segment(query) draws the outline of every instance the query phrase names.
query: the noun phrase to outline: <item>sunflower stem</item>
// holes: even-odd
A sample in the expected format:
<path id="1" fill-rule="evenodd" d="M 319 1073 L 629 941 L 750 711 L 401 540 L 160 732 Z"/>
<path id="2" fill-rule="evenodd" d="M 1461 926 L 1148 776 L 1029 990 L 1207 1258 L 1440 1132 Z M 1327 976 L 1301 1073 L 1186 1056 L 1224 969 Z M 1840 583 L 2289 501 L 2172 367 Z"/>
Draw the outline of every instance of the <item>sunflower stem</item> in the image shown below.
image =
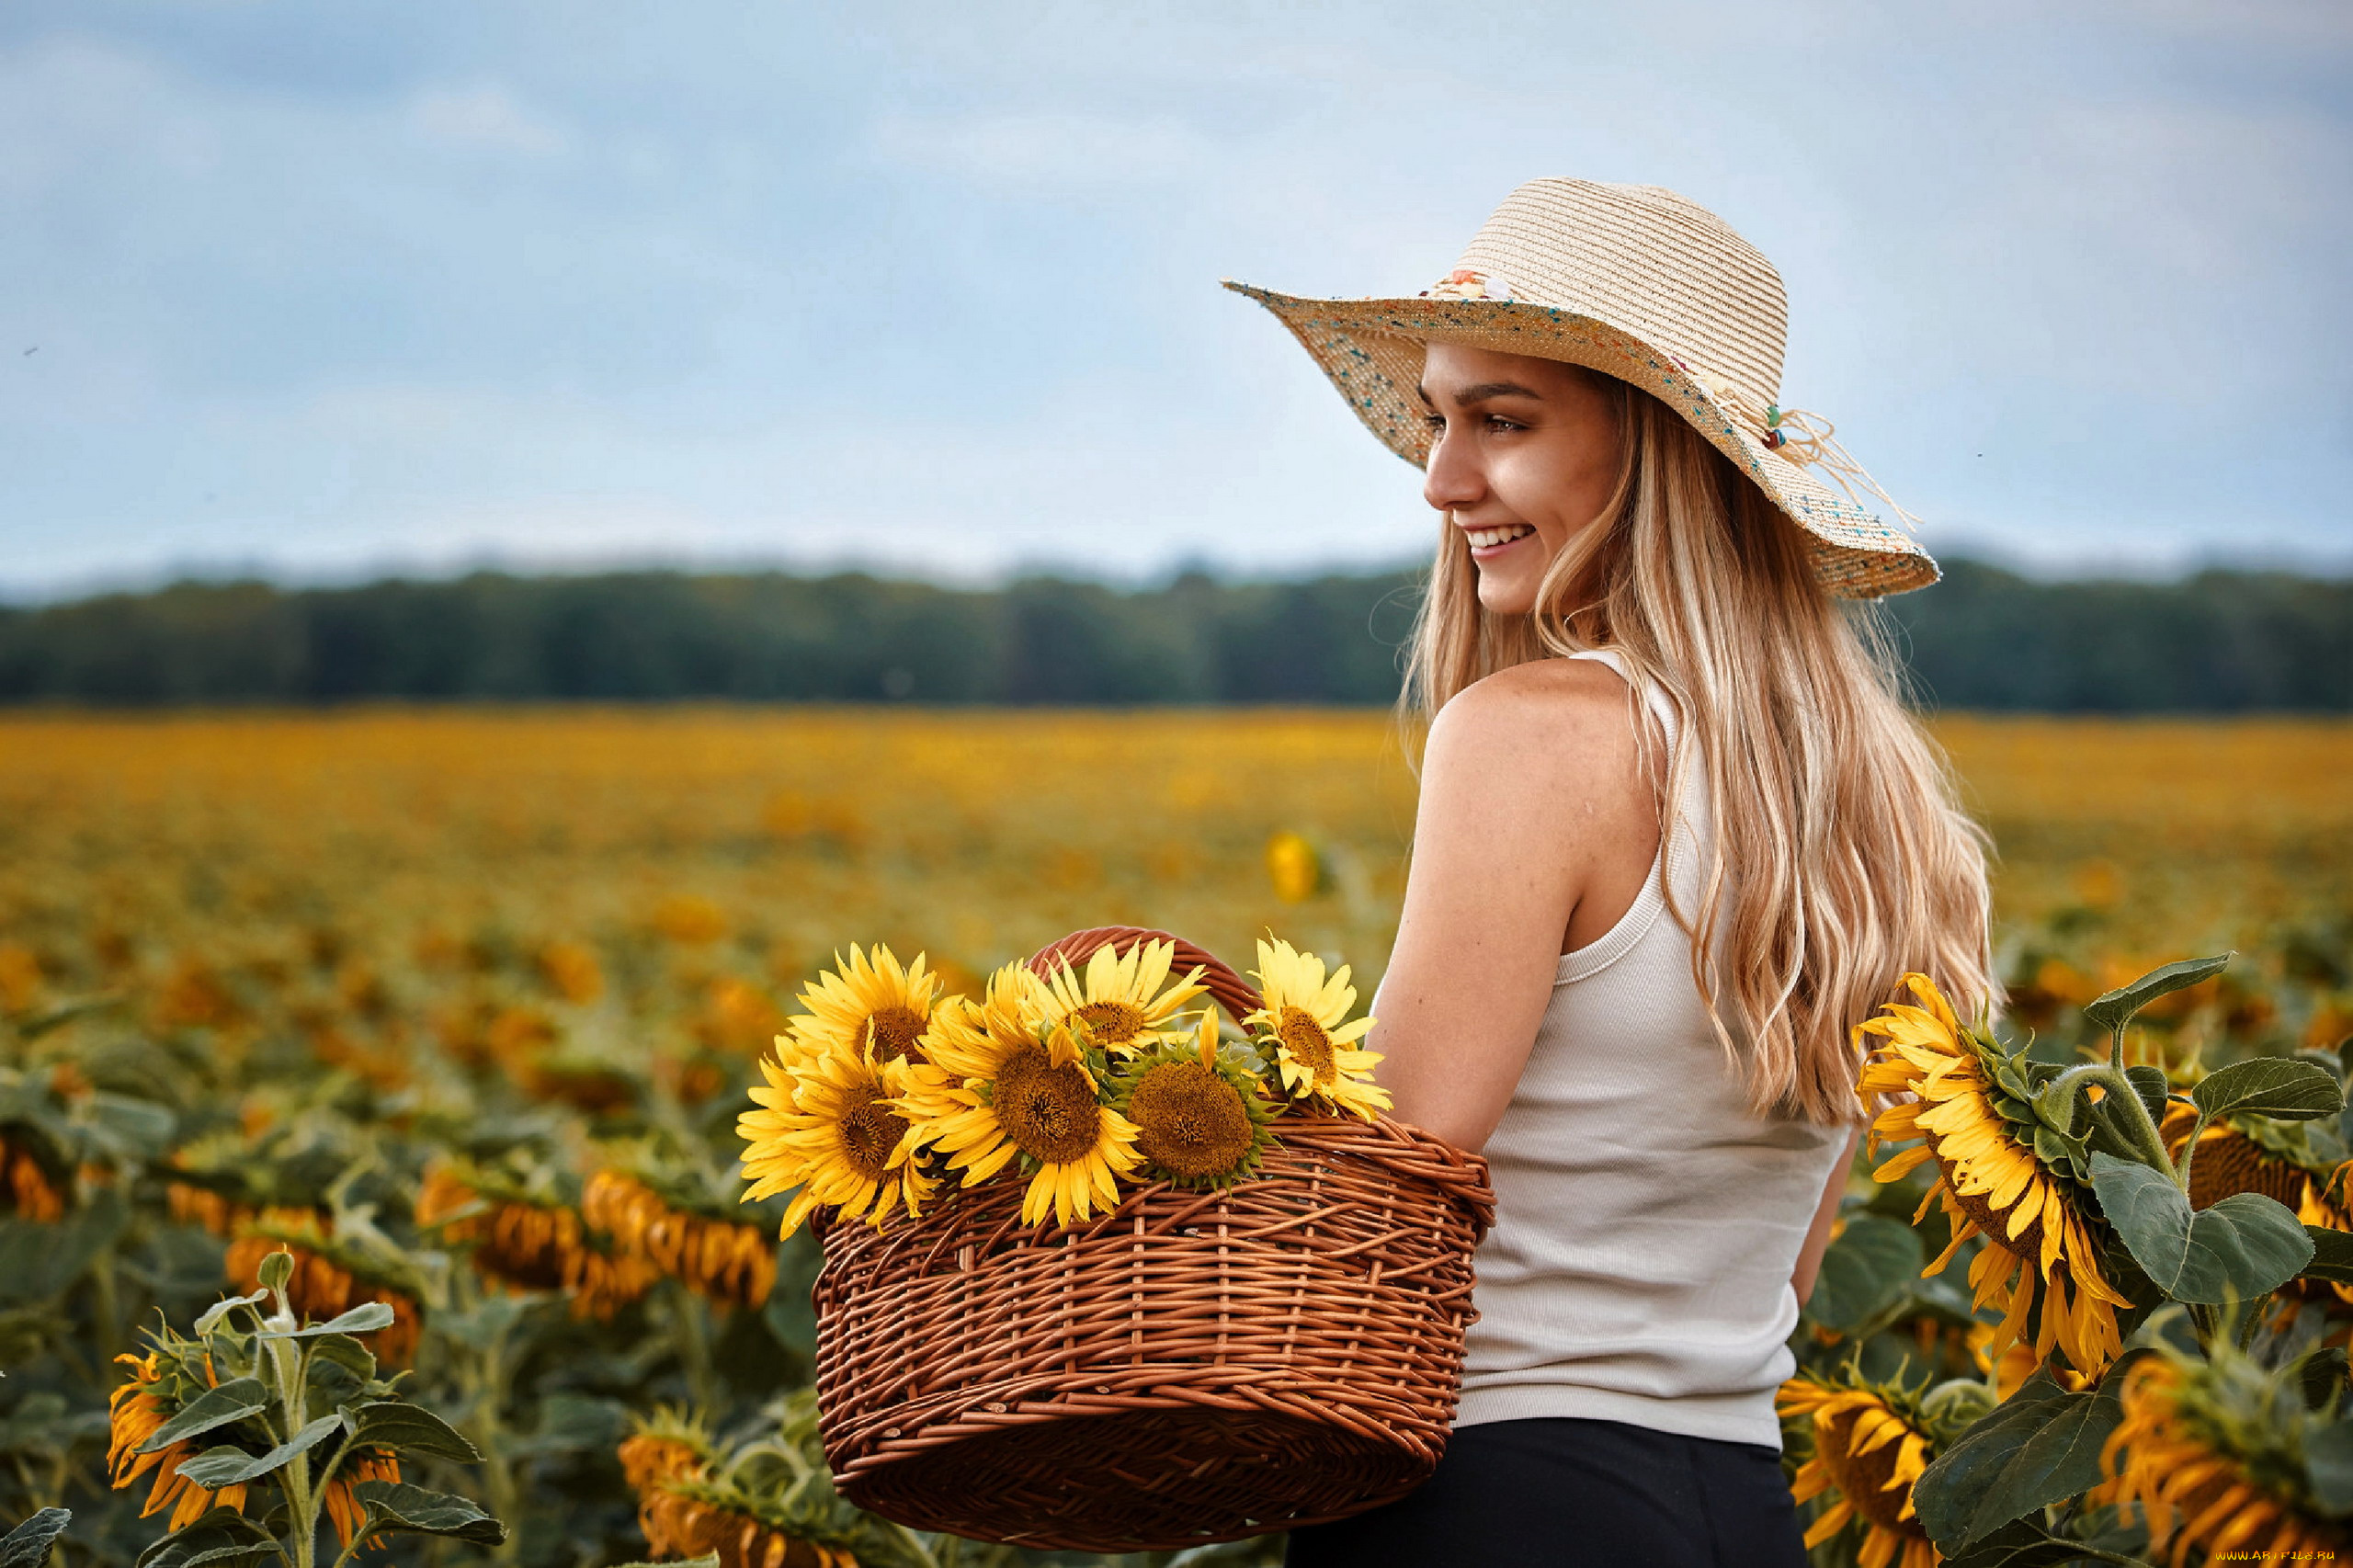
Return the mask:
<path id="1" fill-rule="evenodd" d="M 2177 1172 L 2157 1128 L 2134 1085 L 2120 1065 L 2100 1066 L 2087 1064 L 2067 1070 L 2053 1083 L 2073 1083 L 2078 1089 L 2097 1083 L 2106 1091 L 2101 1105 L 2109 1125 L 2125 1135 L 2131 1155 L 2186 1187 L 2186 1166 Z"/>
<path id="2" fill-rule="evenodd" d="M 2200 1141 L 2211 1119 L 2208 1114 L 2200 1110 L 2188 1139 L 2184 1144 L 2176 1178 L 2177 1187 L 2186 1194 L 2189 1189 L 2192 1161 Z"/>

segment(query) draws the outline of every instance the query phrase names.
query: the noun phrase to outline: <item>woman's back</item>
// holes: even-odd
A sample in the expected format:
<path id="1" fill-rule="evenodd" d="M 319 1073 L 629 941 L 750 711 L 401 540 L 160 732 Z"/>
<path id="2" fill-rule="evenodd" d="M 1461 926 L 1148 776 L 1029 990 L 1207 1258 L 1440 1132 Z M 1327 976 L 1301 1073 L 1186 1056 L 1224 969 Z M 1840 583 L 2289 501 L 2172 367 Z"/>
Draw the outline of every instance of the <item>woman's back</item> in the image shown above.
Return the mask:
<path id="1" fill-rule="evenodd" d="M 1469 1343 L 1461 1425 L 1545 1416 L 1590 1417 L 1733 1442 L 1779 1443 L 1771 1394 L 1793 1366 L 1784 1343 L 1799 1311 L 1790 1279 L 1819 1194 L 1846 1144 L 1845 1129 L 1749 1116 L 1741 1075 L 1728 1060 L 1693 983 L 1690 938 L 1667 906 L 1665 878 L 1673 876 L 1677 907 L 1694 910 L 1710 852 L 1700 769 L 1688 767 L 1683 807 L 1634 903 L 1604 936 L 1560 958 L 1551 996 L 1509 1105 L 1485 1146 L 1498 1196 L 1497 1222 L 1478 1255 L 1480 1317 Z M 1672 752 L 1677 719 L 1662 693 L 1650 703 Z M 1613 653 L 1577 656 L 1628 673 Z"/>
<path id="2" fill-rule="evenodd" d="M 1290 1560 L 1304 1568 L 1534 1562 L 1796 1568 L 1804 1557 L 1770 1400 L 1791 1359 L 1783 1346 L 1832 1229 L 1857 1102 L 1854 1028 L 1915 970 L 1949 994 L 1992 1000 L 1983 846 L 1871 627 L 1838 603 L 1926 585 L 1937 574 L 1919 545 L 1862 505 L 1849 481 L 1878 493 L 1818 418 L 1781 403 L 1785 298 L 1766 258 L 1704 207 L 1654 187 L 1540 179 L 1511 194 L 1448 276 L 1416 297 L 1341 301 L 1251 291 L 1280 317 L 1376 437 L 1423 469 L 1423 496 L 1443 520 L 1409 655 L 1405 708 L 1427 723 L 1411 870 L 1370 1045 L 1399 1117 L 1491 1160 L 1499 1221 L 1482 1251 L 1460 1426 L 1431 1483 L 1377 1513 L 1294 1534 Z"/>

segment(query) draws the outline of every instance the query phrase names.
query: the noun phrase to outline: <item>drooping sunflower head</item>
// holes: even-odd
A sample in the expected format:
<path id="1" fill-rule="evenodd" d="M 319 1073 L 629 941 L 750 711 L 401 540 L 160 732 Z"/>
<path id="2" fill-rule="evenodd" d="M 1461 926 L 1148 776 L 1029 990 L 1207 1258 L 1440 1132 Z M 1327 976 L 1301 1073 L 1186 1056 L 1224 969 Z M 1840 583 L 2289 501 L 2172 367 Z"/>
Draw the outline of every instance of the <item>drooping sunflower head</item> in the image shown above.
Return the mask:
<path id="1" fill-rule="evenodd" d="M 1189 1045 L 1160 1045 L 1130 1062 L 1111 1083 L 1111 1104 L 1139 1129 L 1136 1146 L 1148 1173 L 1182 1187 L 1202 1189 L 1224 1187 L 1251 1176 L 1275 1140 L 1271 1126 L 1277 1108 L 1266 1099 L 1252 1057 L 1242 1051 L 1217 1051 L 1212 1017 L 1209 1049 Z"/>
<path id="2" fill-rule="evenodd" d="M 814 1539 L 753 1511 L 758 1504 L 733 1487 L 707 1479 L 681 1478 L 660 1483 L 640 1497 L 640 1523 L 655 1558 L 716 1558 L 722 1568 L 858 1568 L 858 1559 L 847 1545 Z"/>
<path id="3" fill-rule="evenodd" d="M 2223 1117 L 2206 1125 L 2191 1158 L 2189 1195 L 2193 1209 L 2203 1209 L 2238 1192 L 2254 1192 L 2269 1197 L 2293 1210 L 2302 1207 L 2313 1182 L 2326 1183 L 2332 1163 L 2314 1150 L 2306 1123 L 2280 1122 L 2258 1116 L 2240 1115 Z M 2177 1102 L 2168 1105 L 2160 1130 L 2168 1152 L 2178 1161 L 2198 1117 L 2195 1108 Z"/>
<path id="4" fill-rule="evenodd" d="M 2101 1449 L 2102 1484 L 2087 1494 L 2090 1502 L 2139 1505 L 2154 1549 L 2172 1542 L 2171 1562 L 2181 1563 L 2194 1548 L 2211 1563 L 2236 1555 L 2269 1562 L 2317 1561 L 2342 1555 L 2353 1543 L 2353 1534 L 2318 1505 L 2307 1468 L 2305 1443 L 2330 1417 L 2306 1411 L 2294 1366 L 2267 1374 L 2223 1342 L 2212 1362 L 2194 1361 L 2160 1347 L 2125 1370 L 2121 1394 L 2122 1418 Z"/>
<path id="5" fill-rule="evenodd" d="M 660 1483 L 682 1478 L 699 1478 L 709 1471 L 715 1459 L 712 1440 L 704 1425 L 676 1405 L 662 1404 L 650 1413 L 631 1415 L 631 1433 L 619 1447 L 618 1454 L 628 1485 L 640 1495 Z"/>
<path id="6" fill-rule="evenodd" d="M 1391 1097 L 1370 1078 L 1381 1055 L 1357 1047 L 1375 1021 L 1369 1017 L 1345 1021 L 1357 997 L 1345 964 L 1328 977 L 1321 956 L 1298 951 L 1278 937 L 1258 942 L 1259 969 L 1254 971 L 1261 985 L 1264 1005 L 1245 1020 L 1271 1059 L 1282 1090 L 1292 1099 L 1312 1099 L 1370 1119 L 1375 1111 L 1390 1108 Z"/>
<path id="7" fill-rule="evenodd" d="M 1927 976 L 1905 977 L 1920 1005 L 1893 1004 L 1855 1029 L 1858 1045 L 1877 1038 L 1857 1085 L 1867 1110 L 1880 1095 L 1911 1095 L 1878 1112 L 1870 1126 L 1870 1144 L 1919 1142 L 1877 1167 L 1873 1179 L 1891 1182 L 1932 1161 L 1938 1170 L 1915 1220 L 1938 1202 L 1951 1226 L 1951 1244 L 1923 1273 L 1940 1272 L 1970 1237 L 1983 1234 L 1988 1243 L 1970 1266 L 1977 1307 L 1997 1306 L 2004 1313 L 1989 1353 L 1997 1358 L 2035 1323 L 2032 1342 L 2037 1361 L 2058 1348 L 2077 1369 L 2096 1376 L 2120 1351 L 2115 1309 L 2131 1304 L 2102 1277 L 2098 1260 L 2108 1233 L 2088 1196 L 2088 1153 L 2084 1143 L 2038 1120 L 2033 1105 L 2038 1074 L 2051 1072 L 1963 1026 Z"/>
<path id="8" fill-rule="evenodd" d="M 72 1184 L 37 1153 L 32 1137 L 23 1129 L 0 1132 L 0 1204 L 28 1221 L 47 1223 L 63 1219 Z"/>
<path id="9" fill-rule="evenodd" d="M 421 1336 L 423 1281 L 396 1259 L 335 1239 L 331 1216 L 318 1210 L 269 1208 L 243 1222 L 224 1256 L 223 1267 L 230 1280 L 244 1291 L 260 1289 L 260 1266 L 271 1253 L 288 1251 L 293 1266 L 284 1287 L 288 1305 L 299 1319 L 324 1323 L 368 1301 L 380 1302 L 394 1310 L 393 1324 L 360 1337 L 383 1364 L 398 1368 L 413 1364 Z"/>
<path id="10" fill-rule="evenodd" d="M 631 1169 L 625 1164 L 607 1165 L 593 1174 L 584 1187 L 581 1211 L 590 1229 L 611 1235 L 617 1250 L 640 1258 L 721 1308 L 756 1307 L 765 1301 L 774 1282 L 774 1250 L 762 1226 L 742 1223 L 714 1209 L 706 1199 L 697 1201 L 681 1195 L 686 1182 L 662 1181 L 654 1171 Z M 629 1152 L 618 1151 L 626 1163 Z"/>
<path id="11" fill-rule="evenodd" d="M 904 1102 L 916 1124 L 915 1141 L 939 1150 L 969 1187 L 1016 1161 L 1033 1177 L 1022 1209 L 1023 1222 L 1036 1222 L 1051 1211 L 1063 1225 L 1117 1205 L 1116 1177 L 1136 1168 L 1135 1127 L 1103 1101 L 1104 1057 L 1051 1017 L 1042 983 L 1022 965 L 1008 965 L 991 978 L 982 1002 L 947 1021 L 937 1033 L 932 1062 L 947 1082 L 915 1085 Z"/>
<path id="12" fill-rule="evenodd" d="M 1174 1018 L 1178 1009 L 1203 994 L 1199 966 L 1171 983 L 1175 943 L 1165 940 L 1135 943 L 1123 955 L 1107 944 L 1089 956 L 1083 973 L 1063 960 L 1050 971 L 1042 999 L 1051 1020 L 1064 1025 L 1087 1046 L 1114 1054 L 1129 1054 L 1159 1043 L 1181 1040 L 1187 1032 Z"/>
<path id="13" fill-rule="evenodd" d="M 806 1054 L 789 1070 L 767 1059 L 759 1063 L 767 1083 L 749 1091 L 756 1108 L 740 1116 L 736 1132 L 747 1142 L 742 1168 L 750 1184 L 742 1199 L 748 1202 L 798 1187 L 782 1221 L 782 1234 L 790 1235 L 821 1205 L 881 1226 L 899 1209 L 915 1215 L 938 1184 L 914 1157 L 913 1124 L 902 1099 L 912 1085 L 914 1072 L 905 1057 L 884 1057 L 871 1046 L 855 1047 L 836 1039 Z"/>
<path id="14" fill-rule="evenodd" d="M 321 1501 L 342 1547 L 347 1548 L 367 1521 L 367 1508 L 355 1495 L 356 1485 L 371 1481 L 398 1484 L 403 1480 L 398 1454 L 376 1449 L 364 1449 L 347 1457 L 335 1475 L 329 1480 Z"/>
<path id="15" fill-rule="evenodd" d="M 1938 1430 L 1915 1393 L 1898 1384 L 1872 1384 L 1850 1373 L 1825 1377 L 1800 1376 L 1782 1384 L 1775 1406 L 1784 1417 L 1807 1417 L 1813 1450 L 1792 1480 L 1793 1495 L 1802 1504 L 1827 1493 L 1834 1494 L 1815 1517 L 1803 1540 L 1810 1549 L 1859 1522 L 1862 1536 L 1855 1556 L 1861 1568 L 1932 1568 L 1939 1557 L 1915 1512 L 1913 1488 L 1938 1452 Z"/>
<path id="16" fill-rule="evenodd" d="M 198 1439 L 187 1437 L 148 1453 L 140 1451 L 171 1418 L 211 1387 L 202 1344 L 178 1340 L 166 1330 L 155 1336 L 153 1349 L 146 1355 L 119 1354 L 115 1360 L 130 1369 L 129 1380 L 110 1392 L 108 1471 L 111 1487 L 125 1490 L 152 1470 L 156 1474 L 140 1515 L 142 1518 L 170 1508 L 169 1530 L 182 1529 L 216 1506 L 243 1511 L 248 1490 L 243 1483 L 209 1491 L 177 1472 L 180 1463 L 197 1452 Z M 216 1430 L 207 1443 L 223 1435 Z"/>
<path id="17" fill-rule="evenodd" d="M 926 1041 L 938 988 L 938 977 L 928 971 L 922 953 L 904 968 L 886 946 L 878 944 L 865 950 L 853 943 L 845 960 L 837 957 L 835 969 L 820 973 L 797 998 L 805 1011 L 788 1020 L 789 1037 L 779 1036 L 779 1052 L 790 1050 L 793 1062 L 821 1055 L 830 1046 L 860 1051 L 870 1048 L 878 1061 L 925 1060 Z"/>

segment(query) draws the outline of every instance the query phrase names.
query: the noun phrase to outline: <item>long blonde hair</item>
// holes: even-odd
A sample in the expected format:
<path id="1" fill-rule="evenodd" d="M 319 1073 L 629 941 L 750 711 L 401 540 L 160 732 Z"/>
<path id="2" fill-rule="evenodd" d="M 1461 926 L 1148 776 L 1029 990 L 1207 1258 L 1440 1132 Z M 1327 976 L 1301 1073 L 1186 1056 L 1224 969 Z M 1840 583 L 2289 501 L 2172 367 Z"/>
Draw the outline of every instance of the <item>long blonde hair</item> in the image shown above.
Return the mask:
<path id="1" fill-rule="evenodd" d="M 1685 761 L 1694 754 L 1704 777 L 1711 853 L 1696 910 L 1668 906 L 1692 937 L 1694 981 L 1756 1112 L 1834 1124 L 1857 1119 L 1855 1025 L 1892 995 L 1904 972 L 1924 971 L 1949 996 L 2000 1003 L 1989 954 L 1985 836 L 1960 808 L 1945 756 L 1901 700 L 1898 667 L 1872 615 L 1834 602 L 1813 576 L 1805 536 L 1677 414 L 1644 392 L 1596 374 L 1614 392 L 1623 458 L 1613 499 L 1550 563 L 1532 615 L 1498 618 L 1480 607 L 1467 540 L 1447 522 L 1414 631 L 1401 716 L 1425 720 L 1477 678 L 1515 664 L 1588 648 L 1616 649 L 1634 678 L 1631 701 L 1665 825 L 1684 813 Z M 1683 719 L 1673 756 L 1661 758 L 1643 720 L 1642 688 L 1663 688 Z"/>

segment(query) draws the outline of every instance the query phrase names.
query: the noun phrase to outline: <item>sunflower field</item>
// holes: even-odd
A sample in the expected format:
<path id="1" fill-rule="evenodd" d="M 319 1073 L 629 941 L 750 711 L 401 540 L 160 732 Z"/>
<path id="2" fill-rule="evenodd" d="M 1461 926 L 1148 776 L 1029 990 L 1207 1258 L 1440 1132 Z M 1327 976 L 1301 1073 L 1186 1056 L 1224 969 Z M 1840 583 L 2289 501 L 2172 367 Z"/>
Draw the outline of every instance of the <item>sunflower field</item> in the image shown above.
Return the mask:
<path id="1" fill-rule="evenodd" d="M 1269 931 L 1377 983 L 1402 886 L 1414 786 L 1386 718 L 1356 712 L 1022 712 L 669 708 L 95 717 L 21 715 L 0 722 L 0 1513 L 66 1564 L 473 1562 L 578 1568 L 653 1559 L 775 1568 L 1120 1561 L 990 1547 L 898 1529 L 835 1497 L 814 1439 L 811 1238 L 740 1164 L 764 1057 L 850 940 L 880 941 L 970 997 L 1002 966 L 1076 928 L 1116 923 L 1168 928 L 1244 964 Z M 2353 1425 L 2342 1420 L 2353 1281 L 2339 1045 L 2353 1023 L 2353 729 L 2324 722 L 2166 723 L 1951 719 L 1940 730 L 1995 841 L 2006 1017 L 1989 1034 L 1961 999 L 1913 992 L 1868 1035 L 1878 1108 L 1782 1397 L 1793 1482 L 1825 1564 L 2180 1562 L 2345 1547 L 2353 1518 Z M 1273 1562 L 1264 1540 L 1183 1553 L 1187 1564 Z M 2107 1000 L 2169 960 L 2232 955 Z"/>

